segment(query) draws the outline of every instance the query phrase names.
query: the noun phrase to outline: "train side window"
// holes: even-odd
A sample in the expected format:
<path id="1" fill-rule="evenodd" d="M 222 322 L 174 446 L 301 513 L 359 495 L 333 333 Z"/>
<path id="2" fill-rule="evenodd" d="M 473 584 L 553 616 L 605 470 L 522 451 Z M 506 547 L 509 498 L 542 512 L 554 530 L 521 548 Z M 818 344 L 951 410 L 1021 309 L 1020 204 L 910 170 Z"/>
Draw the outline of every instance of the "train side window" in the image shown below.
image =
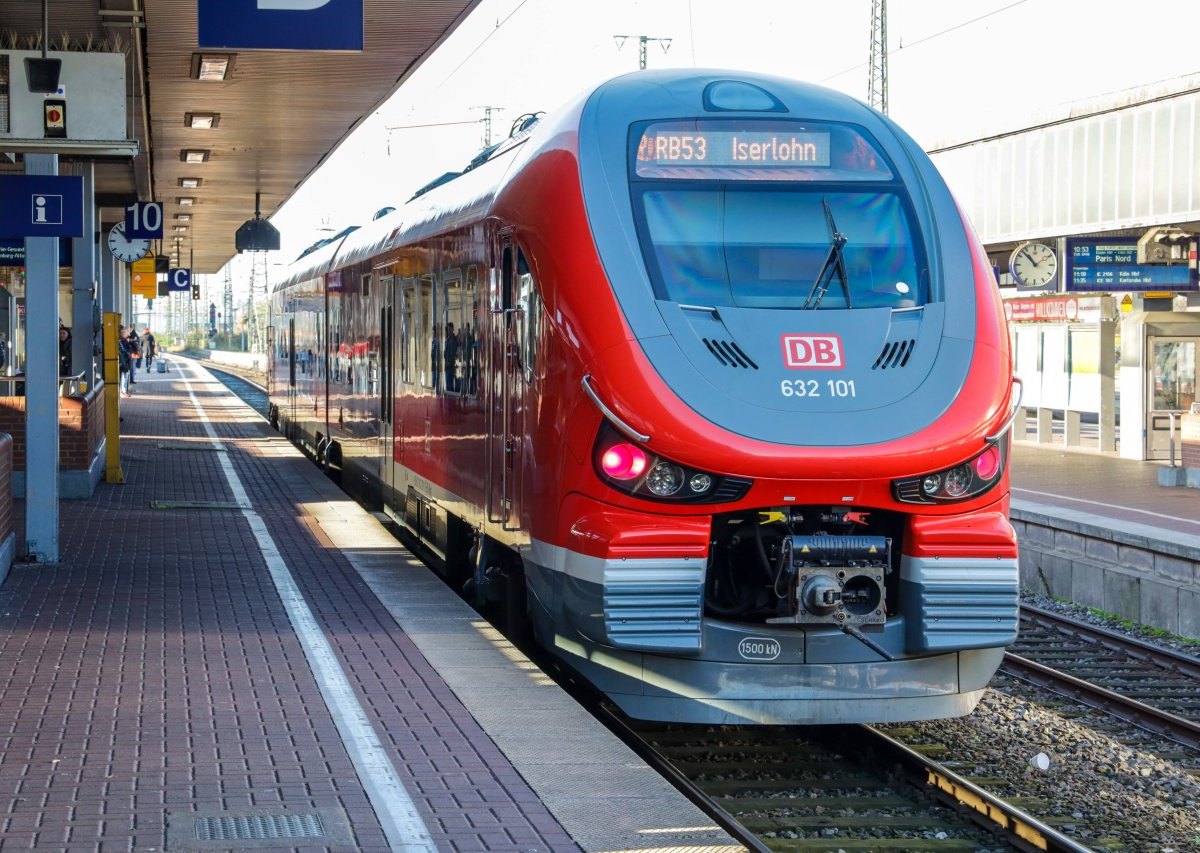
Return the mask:
<path id="1" fill-rule="evenodd" d="M 521 312 L 520 320 L 518 350 L 521 355 L 526 382 L 532 382 L 537 370 L 537 346 L 540 335 L 541 313 L 541 299 L 532 274 L 523 252 L 518 248 L 517 259 L 517 277 L 516 286 L 518 306 Z"/>
<path id="2" fill-rule="evenodd" d="M 461 271 L 456 269 L 447 271 L 443 274 L 441 292 L 443 299 L 443 336 L 442 365 L 444 377 L 443 388 L 446 394 L 457 395 L 462 394 L 462 362 L 464 350 L 463 339 L 467 324 L 466 309 Z"/>
<path id="3" fill-rule="evenodd" d="M 479 272 L 477 264 L 467 267 L 465 284 L 464 303 L 470 312 L 462 338 L 462 348 L 460 355 L 462 362 L 463 394 L 473 397 L 478 395 L 479 349 L 478 332 L 481 322 L 481 302 L 479 286 Z"/>
<path id="4" fill-rule="evenodd" d="M 418 362 L 421 366 L 419 376 L 421 386 L 430 389 L 435 389 L 437 385 L 438 366 L 440 362 L 439 341 L 439 330 L 435 324 L 434 303 L 433 299 L 434 289 L 434 276 L 425 274 L 419 278 L 417 307 L 416 330 Z"/>
<path id="5" fill-rule="evenodd" d="M 501 273 L 500 294 L 500 309 L 506 311 L 512 307 L 512 286 L 511 286 L 513 266 L 511 246 L 506 245 L 503 250 Z"/>
<path id="6" fill-rule="evenodd" d="M 401 343 L 399 349 L 399 373 L 401 381 L 406 384 L 412 384 L 412 366 L 415 361 L 416 341 L 414 335 L 413 319 L 417 295 L 417 280 L 413 278 L 407 278 L 402 281 L 400 311 L 397 332 Z"/>

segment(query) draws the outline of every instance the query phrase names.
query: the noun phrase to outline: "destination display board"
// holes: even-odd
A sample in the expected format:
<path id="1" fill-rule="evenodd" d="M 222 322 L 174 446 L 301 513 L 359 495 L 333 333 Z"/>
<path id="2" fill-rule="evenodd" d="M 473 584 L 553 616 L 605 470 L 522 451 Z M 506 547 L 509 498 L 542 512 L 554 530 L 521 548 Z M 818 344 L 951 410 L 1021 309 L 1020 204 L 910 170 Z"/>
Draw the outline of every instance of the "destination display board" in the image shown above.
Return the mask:
<path id="1" fill-rule="evenodd" d="M 1137 238 L 1067 238 L 1066 243 L 1065 291 L 1073 292 L 1167 291 L 1171 292 L 1200 290 L 1196 270 L 1187 265 L 1137 264 Z"/>

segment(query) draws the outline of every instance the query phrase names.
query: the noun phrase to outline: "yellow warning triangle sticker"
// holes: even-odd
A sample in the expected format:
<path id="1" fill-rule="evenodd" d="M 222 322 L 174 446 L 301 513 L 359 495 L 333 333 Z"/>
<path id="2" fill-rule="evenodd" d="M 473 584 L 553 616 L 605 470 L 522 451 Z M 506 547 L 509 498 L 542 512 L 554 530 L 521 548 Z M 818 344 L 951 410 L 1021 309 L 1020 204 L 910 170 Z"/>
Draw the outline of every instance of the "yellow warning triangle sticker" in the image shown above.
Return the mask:
<path id="1" fill-rule="evenodd" d="M 806 545 L 801 548 L 801 553 L 809 553 L 810 551 L 809 547 Z"/>

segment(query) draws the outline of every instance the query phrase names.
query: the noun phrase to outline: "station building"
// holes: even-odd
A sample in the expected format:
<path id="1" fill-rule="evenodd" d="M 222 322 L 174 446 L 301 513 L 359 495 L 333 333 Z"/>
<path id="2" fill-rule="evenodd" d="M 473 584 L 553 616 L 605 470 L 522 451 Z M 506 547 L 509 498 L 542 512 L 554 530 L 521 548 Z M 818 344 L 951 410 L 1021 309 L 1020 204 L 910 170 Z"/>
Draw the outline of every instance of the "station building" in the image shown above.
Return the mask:
<path id="1" fill-rule="evenodd" d="M 1094 425 L 1098 449 L 1136 460 L 1165 460 L 1180 452 L 1182 430 L 1195 401 L 1200 341 L 1200 284 L 1197 277 L 1196 236 L 1200 229 L 1200 178 L 1194 152 L 1200 135 L 1200 75 L 1192 75 L 1071 104 L 1036 118 L 1028 126 L 936 145 L 929 151 L 988 250 L 1011 324 L 1016 374 L 1023 382 L 1023 402 L 1038 440 L 1079 444 L 1081 424 Z M 1060 422 L 1061 437 L 1052 438 L 1052 420 Z"/>

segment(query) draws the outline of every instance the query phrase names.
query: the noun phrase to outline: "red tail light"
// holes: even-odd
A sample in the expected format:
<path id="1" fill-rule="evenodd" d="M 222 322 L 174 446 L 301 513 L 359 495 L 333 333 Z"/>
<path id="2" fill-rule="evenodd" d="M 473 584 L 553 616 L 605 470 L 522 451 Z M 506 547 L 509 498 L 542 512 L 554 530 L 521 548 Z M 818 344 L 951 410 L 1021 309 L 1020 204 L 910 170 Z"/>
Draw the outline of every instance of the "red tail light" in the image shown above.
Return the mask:
<path id="1" fill-rule="evenodd" d="M 632 444 L 624 443 L 612 446 L 605 451 L 601 458 L 601 467 L 605 474 L 617 480 L 630 480 L 641 476 L 647 468 L 648 460 L 646 453 Z"/>

